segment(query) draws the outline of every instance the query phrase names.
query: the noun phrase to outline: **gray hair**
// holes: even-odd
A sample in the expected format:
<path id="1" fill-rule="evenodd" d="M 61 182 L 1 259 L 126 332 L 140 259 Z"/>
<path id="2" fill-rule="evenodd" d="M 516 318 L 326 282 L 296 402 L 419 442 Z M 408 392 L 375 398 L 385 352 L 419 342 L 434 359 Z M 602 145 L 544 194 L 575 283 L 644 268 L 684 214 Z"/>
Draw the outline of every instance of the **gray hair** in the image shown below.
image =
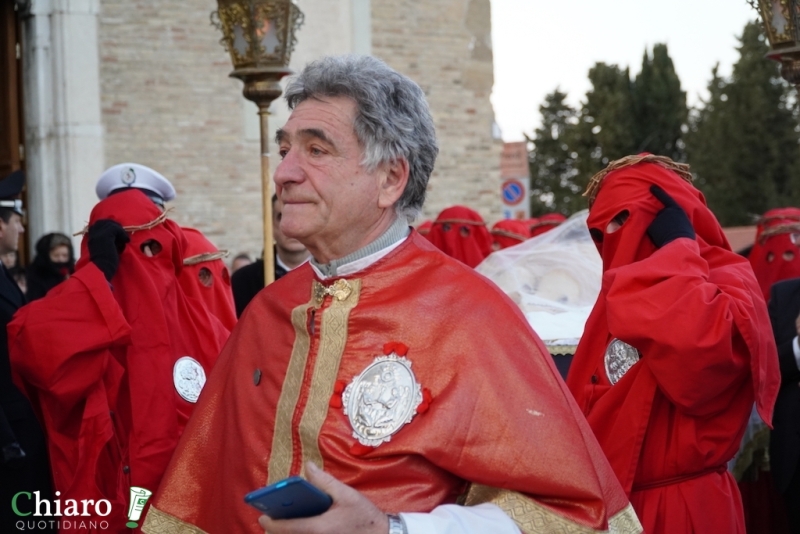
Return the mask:
<path id="1" fill-rule="evenodd" d="M 354 132 L 365 153 L 362 164 L 371 172 L 384 163 L 405 159 L 409 165 L 409 177 L 407 186 L 395 205 L 396 212 L 411 222 L 418 216 L 425 199 L 427 184 L 433 169 L 438 150 L 433 120 L 422 90 L 415 82 L 392 69 L 382 61 L 370 56 L 347 55 L 326 57 L 308 64 L 300 74 L 290 79 L 284 93 L 290 110 L 309 98 L 345 96 L 356 102 L 356 117 L 354 123 Z"/>

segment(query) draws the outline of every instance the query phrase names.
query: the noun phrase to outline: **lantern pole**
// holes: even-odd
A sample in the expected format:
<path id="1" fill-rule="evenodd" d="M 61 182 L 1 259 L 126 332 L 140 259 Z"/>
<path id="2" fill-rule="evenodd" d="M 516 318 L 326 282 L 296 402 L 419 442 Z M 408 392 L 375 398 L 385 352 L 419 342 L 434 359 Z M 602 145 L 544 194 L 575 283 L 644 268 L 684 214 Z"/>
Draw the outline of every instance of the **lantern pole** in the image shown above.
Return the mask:
<path id="1" fill-rule="evenodd" d="M 770 45 L 770 49 L 766 56 L 771 59 L 781 63 L 781 76 L 788 82 L 800 90 L 800 0 L 748 0 L 748 2 L 760 15 L 764 31 Z"/>
<path id="2" fill-rule="evenodd" d="M 260 125 L 260 158 L 262 193 L 263 233 L 263 253 L 265 286 L 275 281 L 275 266 L 273 240 L 273 212 L 271 199 L 272 195 L 271 190 L 270 156 L 268 119 L 270 114 L 269 109 L 272 102 L 282 94 L 282 89 L 278 81 L 284 76 L 292 72 L 288 69 L 281 69 L 270 72 L 250 73 L 232 73 L 231 76 L 236 76 L 244 81 L 243 96 L 257 105 Z"/>
<path id="3" fill-rule="evenodd" d="M 272 212 L 268 117 L 270 104 L 282 94 L 280 79 L 292 72 L 287 66 L 296 41 L 294 33 L 303 22 L 303 14 L 292 0 L 217 0 L 218 10 L 211 14 L 211 23 L 223 32 L 222 44 L 230 54 L 234 67 L 230 75 L 243 81 L 243 96 L 257 105 L 260 125 L 260 151 L 263 221 L 264 275 L 265 285 L 269 285 L 275 279 Z"/>

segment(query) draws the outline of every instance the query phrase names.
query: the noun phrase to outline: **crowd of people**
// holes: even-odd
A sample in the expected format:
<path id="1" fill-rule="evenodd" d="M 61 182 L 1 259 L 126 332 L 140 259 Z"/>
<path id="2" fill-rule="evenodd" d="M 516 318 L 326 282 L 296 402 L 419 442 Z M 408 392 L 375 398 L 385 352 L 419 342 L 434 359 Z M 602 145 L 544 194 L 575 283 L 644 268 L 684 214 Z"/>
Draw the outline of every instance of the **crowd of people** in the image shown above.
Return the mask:
<path id="1" fill-rule="evenodd" d="M 496 222 L 490 229 L 476 210 L 455 205 L 415 227 L 438 152 L 433 120 L 421 88 L 372 56 L 343 56 L 313 61 L 287 83 L 285 97 L 292 114 L 276 135 L 281 160 L 274 173 L 273 220 L 276 282 L 264 288 L 264 261 L 236 255 L 229 271 L 222 251 L 197 229 L 179 227 L 166 206 L 177 194 L 167 178 L 145 165 L 125 163 L 111 167 L 97 179 L 97 203 L 83 232 L 77 264 L 68 236 L 50 233 L 39 240 L 27 277 L 28 302 L 7 268 L 0 268 L 0 372 L 0 529 L 60 532 L 445 534 L 565 532 L 654 533 L 746 532 L 747 505 L 726 465 L 739 449 L 751 411 L 775 428 L 771 445 L 777 494 L 800 503 L 800 392 L 800 318 L 800 210 L 786 209 L 765 215 L 749 259 L 732 251 L 717 220 L 694 185 L 688 166 L 654 154 L 633 155 L 611 163 L 589 183 L 587 228 L 602 260 L 602 289 L 584 330 L 565 383 L 538 334 L 511 299 L 473 269 L 493 252 L 542 234 L 565 220 L 562 214 Z M 332 498 L 332 507 L 318 516 L 276 520 L 244 504 L 245 493 L 299 474 Z M 22 231 L 21 174 L 0 181 L 0 255 L 14 254 Z M 106 510 L 95 506 L 80 522 L 36 522 L 42 501 L 109 503 Z M 133 518 L 132 487 L 154 493 Z M 783 527 L 800 533 L 796 509 Z"/>

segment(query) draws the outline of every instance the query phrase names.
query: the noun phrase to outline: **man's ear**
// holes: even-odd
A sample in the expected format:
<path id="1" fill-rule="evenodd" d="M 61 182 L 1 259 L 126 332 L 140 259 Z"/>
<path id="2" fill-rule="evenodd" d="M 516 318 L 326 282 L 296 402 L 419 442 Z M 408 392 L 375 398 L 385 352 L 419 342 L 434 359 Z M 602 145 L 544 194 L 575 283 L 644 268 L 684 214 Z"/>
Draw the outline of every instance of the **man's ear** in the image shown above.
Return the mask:
<path id="1" fill-rule="evenodd" d="M 409 176 L 409 166 L 408 161 L 404 158 L 399 158 L 386 164 L 382 176 L 378 201 L 380 208 L 388 208 L 394 205 L 402 195 L 408 182 Z"/>

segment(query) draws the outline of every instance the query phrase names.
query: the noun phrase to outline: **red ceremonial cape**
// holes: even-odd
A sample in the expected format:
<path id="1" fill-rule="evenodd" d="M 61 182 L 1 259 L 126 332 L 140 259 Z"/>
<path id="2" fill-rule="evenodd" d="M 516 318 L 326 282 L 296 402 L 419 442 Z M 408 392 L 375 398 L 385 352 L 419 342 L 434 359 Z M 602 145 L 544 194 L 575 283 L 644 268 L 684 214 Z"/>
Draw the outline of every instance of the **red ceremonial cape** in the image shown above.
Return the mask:
<path id="1" fill-rule="evenodd" d="M 755 242 L 748 256 L 750 262 L 761 289 L 765 301 L 769 301 L 771 285 L 779 281 L 791 278 L 800 277 L 800 235 L 800 209 L 790 207 L 770 210 L 763 215 L 758 224 Z"/>
<path id="2" fill-rule="evenodd" d="M 86 235 L 75 275 L 49 292 L 46 297 L 21 308 L 9 326 L 10 354 L 17 381 L 36 407 L 47 433 L 55 490 L 61 491 L 60 500 L 108 499 L 113 509 L 108 517 L 81 518 L 110 522 L 110 529 L 98 528 L 98 532 L 124 532 L 131 486 L 140 486 L 155 492 L 195 404 L 179 396 L 173 381 L 173 366 L 183 355 L 196 359 L 208 375 L 229 332 L 198 302 L 183 295 L 177 277 L 182 268 L 185 246 L 184 235 L 176 223 L 166 219 L 149 229 L 129 230 L 131 240 L 122 252 L 117 272 L 110 285 L 89 258 Z M 146 225 L 162 216 L 159 210 L 142 192 L 134 189 L 113 195 L 97 204 L 91 213 L 90 224 L 102 219 L 112 219 L 127 227 Z M 155 239 L 162 250 L 150 258 L 141 249 Z M 62 526 L 62 532 L 74 533 L 94 530 Z"/>
<path id="3" fill-rule="evenodd" d="M 185 251 L 184 265 L 179 278 L 181 286 L 185 294 L 199 300 L 204 303 L 210 312 L 217 317 L 226 329 L 232 330 L 237 320 L 231 285 L 230 275 L 226 266 L 221 258 L 203 260 L 197 256 L 219 252 L 217 247 L 212 243 L 199 231 L 193 228 L 183 227 L 182 230 L 187 241 L 187 247 Z M 204 268 L 207 272 L 205 278 L 201 277 L 201 272 Z M 198 259 L 202 260 L 195 263 Z"/>
<path id="4" fill-rule="evenodd" d="M 510 219 L 504 219 L 495 223 L 491 231 L 493 239 L 494 248 L 498 250 L 510 247 L 518 244 L 524 241 L 530 237 L 530 233 L 526 222 L 520 220 Z"/>
<path id="5" fill-rule="evenodd" d="M 482 262 L 492 251 L 492 237 L 480 215 L 475 211 L 463 206 L 453 206 L 442 211 L 434 222 L 428 235 L 428 240 L 447 255 L 456 259 L 473 268 Z"/>
<path id="6" fill-rule="evenodd" d="M 748 261 L 732 252 L 717 221 L 708 208 L 701 193 L 675 173 L 654 163 L 641 163 L 612 171 L 606 176 L 586 222 L 592 232 L 604 238 L 599 245 L 604 271 L 601 291 L 575 355 L 567 381 L 648 533 L 743 532 L 741 501 L 733 479 L 725 470 L 725 464 L 737 450 L 754 401 L 762 418 L 769 423 L 779 384 L 776 352 L 766 307 Z M 648 189 L 654 184 L 661 186 L 687 213 L 697 235 L 695 240 L 680 238 L 657 250 L 645 231 L 663 206 Z M 612 386 L 605 371 L 605 350 L 614 338 L 636 347 L 642 357 Z M 608 223 L 625 209 L 630 215 L 618 231 L 606 234 Z"/>
<path id="7" fill-rule="evenodd" d="M 300 472 L 305 461 L 312 460 L 388 512 L 425 512 L 468 493 L 514 508 L 527 533 L 543 522 L 560 531 L 605 532 L 611 519 L 636 525 L 627 499 L 543 345 L 516 306 L 495 286 L 467 267 L 442 254 L 414 231 L 410 238 L 378 262 L 347 278 L 347 282 L 328 280 L 322 287 L 309 264 L 297 268 L 258 294 L 245 311 L 224 350 L 175 455 L 144 526 L 146 533 L 194 532 L 196 528 L 211 534 L 262 533 L 257 523 L 259 513 L 243 503 L 246 492 Z M 405 355 L 423 392 L 417 414 L 386 442 L 375 447 L 359 444 L 342 407 L 344 388 L 379 357 L 392 353 Z M 503 324 L 503 329 L 486 328 L 487 324 Z M 485 486 L 510 490 L 491 492 Z"/>

